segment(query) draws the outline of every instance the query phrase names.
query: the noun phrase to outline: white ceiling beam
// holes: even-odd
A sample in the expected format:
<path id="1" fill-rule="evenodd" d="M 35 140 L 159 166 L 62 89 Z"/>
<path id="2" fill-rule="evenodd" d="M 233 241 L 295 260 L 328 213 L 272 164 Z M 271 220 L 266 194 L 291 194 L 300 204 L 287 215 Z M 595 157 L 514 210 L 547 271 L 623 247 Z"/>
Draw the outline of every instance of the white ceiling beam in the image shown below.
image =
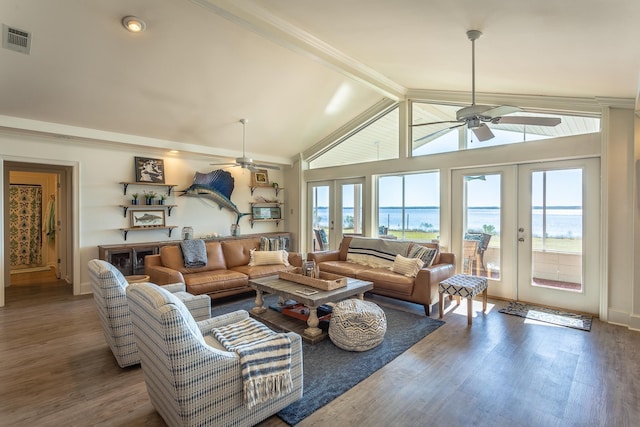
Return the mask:
<path id="1" fill-rule="evenodd" d="M 305 56 L 370 87 L 386 97 L 396 101 L 403 99 L 407 89 L 386 77 L 382 74 L 358 61 L 303 30 L 275 16 L 267 10 L 255 5 L 239 5 L 232 0 L 190 0 L 193 2 L 217 14 L 250 30 L 275 43 Z"/>

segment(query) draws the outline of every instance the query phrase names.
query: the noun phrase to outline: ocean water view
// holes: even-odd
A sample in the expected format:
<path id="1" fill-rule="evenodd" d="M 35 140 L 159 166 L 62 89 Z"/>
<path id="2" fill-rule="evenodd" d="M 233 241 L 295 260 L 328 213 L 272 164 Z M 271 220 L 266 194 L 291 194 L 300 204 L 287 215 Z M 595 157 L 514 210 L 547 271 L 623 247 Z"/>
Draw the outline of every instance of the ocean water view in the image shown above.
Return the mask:
<path id="1" fill-rule="evenodd" d="M 582 238 L 582 207 L 547 207 L 546 222 L 547 237 L 566 238 Z M 405 209 L 406 229 L 436 232 L 440 230 L 440 209 L 435 207 L 410 207 Z M 476 231 L 482 230 L 484 225 L 493 226 L 495 234 L 500 234 L 500 209 L 496 207 L 485 207 L 481 208 L 469 208 L 468 213 L 468 229 Z M 387 227 L 391 230 L 402 230 L 402 207 L 381 207 L 379 211 L 378 225 Z M 543 211 L 540 207 L 533 210 L 532 224 L 534 237 L 541 237 L 543 224 Z M 322 227 L 328 227 L 328 209 L 320 206 L 317 211 L 317 224 Z M 343 219 L 353 215 L 353 208 L 343 208 Z"/>

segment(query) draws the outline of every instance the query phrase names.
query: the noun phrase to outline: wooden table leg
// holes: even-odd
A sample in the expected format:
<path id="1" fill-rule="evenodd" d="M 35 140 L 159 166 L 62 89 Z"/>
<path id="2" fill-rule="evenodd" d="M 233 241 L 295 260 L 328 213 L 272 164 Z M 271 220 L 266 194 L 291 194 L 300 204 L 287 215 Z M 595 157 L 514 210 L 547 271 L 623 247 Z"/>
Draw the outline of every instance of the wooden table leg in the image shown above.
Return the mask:
<path id="1" fill-rule="evenodd" d="M 317 308 L 309 308 L 309 316 L 307 321 L 307 325 L 310 326 L 304 330 L 304 334 L 308 336 L 313 337 L 320 335 L 323 331 L 318 327 L 319 321 L 317 314 Z"/>
<path id="2" fill-rule="evenodd" d="M 483 301 L 483 312 L 486 312 L 487 304 L 487 293 L 488 289 L 486 287 L 485 290 L 483 292 L 482 303 Z"/>
<path id="3" fill-rule="evenodd" d="M 467 298 L 467 302 L 468 320 L 468 325 L 472 325 L 472 321 L 473 313 L 472 308 L 473 310 L 473 299 L 474 298 L 471 297 Z"/>
<path id="4" fill-rule="evenodd" d="M 444 305 L 444 293 L 440 292 L 439 295 L 439 319 L 442 319 L 443 317 Z"/>
<path id="5" fill-rule="evenodd" d="M 263 292 L 260 290 L 256 290 L 255 306 L 250 310 L 254 313 L 259 314 L 263 313 L 267 310 L 263 305 L 264 301 L 263 300 Z"/>

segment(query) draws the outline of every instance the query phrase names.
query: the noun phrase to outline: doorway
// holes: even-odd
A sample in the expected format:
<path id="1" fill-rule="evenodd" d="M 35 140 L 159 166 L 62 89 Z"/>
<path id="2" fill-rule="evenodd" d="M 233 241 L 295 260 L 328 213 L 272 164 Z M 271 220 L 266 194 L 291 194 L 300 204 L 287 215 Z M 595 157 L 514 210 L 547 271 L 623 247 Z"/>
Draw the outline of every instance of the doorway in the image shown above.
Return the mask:
<path id="1" fill-rule="evenodd" d="M 307 242 L 311 242 L 307 250 L 313 252 L 337 249 L 344 235 L 363 235 L 365 228 L 365 217 L 363 205 L 363 196 L 364 178 L 315 182 L 308 183 L 309 209 L 311 216 L 308 223 L 311 225 Z"/>
<path id="2" fill-rule="evenodd" d="M 546 162 L 454 171 L 452 175 L 452 248 L 460 260 L 458 272 L 488 277 L 489 291 L 494 296 L 536 304 L 590 313 L 599 313 L 600 202 L 599 159 L 578 159 L 580 160 Z"/>
<path id="3" fill-rule="evenodd" d="M 7 161 L 3 162 L 3 175 L 4 189 L 3 193 L 4 241 L 4 285 L 32 283 L 51 283 L 61 280 L 68 284 L 72 284 L 73 268 L 73 259 L 71 201 L 72 167 L 66 166 Z M 4 287 L 0 301 L 4 306 Z"/>

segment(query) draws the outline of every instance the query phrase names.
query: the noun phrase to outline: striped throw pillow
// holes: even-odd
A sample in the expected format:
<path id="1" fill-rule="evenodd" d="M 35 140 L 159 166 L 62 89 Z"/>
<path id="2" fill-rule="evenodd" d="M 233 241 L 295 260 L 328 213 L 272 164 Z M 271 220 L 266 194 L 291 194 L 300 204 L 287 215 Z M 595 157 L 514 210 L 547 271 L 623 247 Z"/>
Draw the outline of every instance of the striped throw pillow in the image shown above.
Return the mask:
<path id="1" fill-rule="evenodd" d="M 423 266 L 424 262 L 418 258 L 407 258 L 400 255 L 397 255 L 391 268 L 391 271 L 400 274 L 410 277 L 415 277 Z"/>

